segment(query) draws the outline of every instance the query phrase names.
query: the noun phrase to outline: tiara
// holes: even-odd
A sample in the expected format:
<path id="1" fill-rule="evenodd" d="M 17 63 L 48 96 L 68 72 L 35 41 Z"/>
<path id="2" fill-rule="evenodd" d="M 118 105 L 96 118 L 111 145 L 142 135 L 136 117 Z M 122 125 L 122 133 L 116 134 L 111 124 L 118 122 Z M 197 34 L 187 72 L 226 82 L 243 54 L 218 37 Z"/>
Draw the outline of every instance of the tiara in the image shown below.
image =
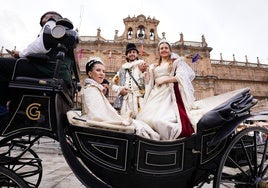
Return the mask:
<path id="1" fill-rule="evenodd" d="M 100 57 L 94 56 L 90 57 L 90 58 L 88 62 L 93 61 L 97 61 L 103 64 L 104 64 Z"/>
<path id="2" fill-rule="evenodd" d="M 93 56 L 89 59 L 87 67 L 88 66 L 89 67 L 94 63 L 99 62 L 104 65 L 103 61 L 99 58 L 99 57 Z"/>
<path id="3" fill-rule="evenodd" d="M 170 46 L 172 45 L 164 38 L 160 40 L 158 44 L 158 47 L 161 45 L 159 44 L 166 43 Z"/>

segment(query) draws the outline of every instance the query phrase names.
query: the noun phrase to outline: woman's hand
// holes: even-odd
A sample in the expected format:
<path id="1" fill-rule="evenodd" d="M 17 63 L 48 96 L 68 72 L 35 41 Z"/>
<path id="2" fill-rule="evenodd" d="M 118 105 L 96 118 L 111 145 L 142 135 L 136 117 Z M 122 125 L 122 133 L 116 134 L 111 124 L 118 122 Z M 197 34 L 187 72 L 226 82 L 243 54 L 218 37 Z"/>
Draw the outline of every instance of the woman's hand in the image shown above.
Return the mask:
<path id="1" fill-rule="evenodd" d="M 172 83 L 176 83 L 177 81 L 175 77 L 171 76 L 162 76 L 164 77 L 157 78 L 155 81 L 156 86 L 160 86 L 164 84 Z"/>
<path id="2" fill-rule="evenodd" d="M 163 84 L 167 83 L 167 79 L 170 77 L 159 77 L 161 78 L 157 78 L 155 81 L 156 86 L 158 87 L 162 85 Z"/>

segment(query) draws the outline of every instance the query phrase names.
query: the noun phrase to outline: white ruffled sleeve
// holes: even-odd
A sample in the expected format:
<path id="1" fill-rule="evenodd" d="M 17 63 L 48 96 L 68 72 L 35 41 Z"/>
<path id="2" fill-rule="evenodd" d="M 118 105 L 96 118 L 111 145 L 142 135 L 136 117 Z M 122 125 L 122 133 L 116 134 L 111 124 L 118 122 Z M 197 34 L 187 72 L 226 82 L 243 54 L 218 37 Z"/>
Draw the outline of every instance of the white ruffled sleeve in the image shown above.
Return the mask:
<path id="1" fill-rule="evenodd" d="M 152 63 L 149 67 L 149 73 L 150 77 L 149 81 L 145 86 L 145 91 L 144 100 L 144 104 L 145 104 L 152 89 L 154 85 L 154 74 L 153 72 L 154 66 Z"/>
<path id="2" fill-rule="evenodd" d="M 195 75 L 195 74 L 191 67 L 185 62 L 183 58 L 179 58 L 173 62 L 176 64 L 175 71 L 175 76 L 178 81 L 179 87 L 182 94 L 183 99 L 186 106 L 187 105 L 190 109 L 193 107 L 195 99 L 194 94 L 194 88 L 192 84 L 193 79 L 194 81 Z"/>

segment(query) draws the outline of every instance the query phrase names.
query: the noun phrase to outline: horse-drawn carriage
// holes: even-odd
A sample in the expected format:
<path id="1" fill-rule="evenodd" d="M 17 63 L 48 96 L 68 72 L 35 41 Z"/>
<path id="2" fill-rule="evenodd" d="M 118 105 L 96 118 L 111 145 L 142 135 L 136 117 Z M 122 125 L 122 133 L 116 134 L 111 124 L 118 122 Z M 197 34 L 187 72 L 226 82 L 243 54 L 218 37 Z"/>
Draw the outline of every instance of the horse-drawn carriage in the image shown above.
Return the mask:
<path id="1" fill-rule="evenodd" d="M 76 176 L 85 186 L 98 188 L 105 187 L 125 188 L 150 187 L 201 187 L 204 183 L 213 181 L 213 187 L 217 188 L 222 186 L 229 187 L 258 187 L 263 188 L 268 186 L 268 129 L 254 126 L 238 131 L 237 128 L 240 123 L 251 116 L 250 109 L 256 102 L 250 94 L 249 89 L 245 89 L 228 100 L 220 106 L 210 111 L 201 118 L 197 125 L 197 132 L 190 137 L 171 141 L 158 141 L 147 139 L 134 134 L 135 132 L 112 129 L 106 129 L 96 126 L 77 126 L 69 123 L 66 113 L 74 108 L 74 95 L 77 88 L 78 78 L 73 79 L 73 88 L 66 88 L 63 81 L 57 78 L 57 67 L 53 78 L 40 79 L 25 77 L 16 77 L 10 82 L 9 87 L 12 91 L 12 106 L 9 113 L 1 118 L 0 135 L 0 186 L 5 187 L 38 187 L 42 178 L 42 161 L 32 147 L 41 137 L 47 136 L 58 141 L 65 159 Z M 63 58 L 68 48 L 61 47 L 67 44 L 70 45 L 69 36 L 74 43 L 74 35 L 70 34 L 65 40 L 57 39 L 59 51 L 56 64 L 64 63 Z M 43 57 L 34 57 L 36 61 L 40 61 Z M 57 34 L 55 38 L 64 36 L 64 34 Z M 264 138 L 260 140 L 260 134 Z"/>

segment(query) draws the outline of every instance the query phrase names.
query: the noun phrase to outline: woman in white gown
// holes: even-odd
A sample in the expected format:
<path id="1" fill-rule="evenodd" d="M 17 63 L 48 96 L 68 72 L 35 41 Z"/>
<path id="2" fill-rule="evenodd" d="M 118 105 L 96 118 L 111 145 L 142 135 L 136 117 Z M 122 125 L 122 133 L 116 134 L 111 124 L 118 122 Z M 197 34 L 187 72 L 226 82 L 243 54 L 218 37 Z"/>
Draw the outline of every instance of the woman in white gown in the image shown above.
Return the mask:
<path id="1" fill-rule="evenodd" d="M 182 58 L 172 52 L 171 45 L 165 40 L 161 40 L 158 45 L 158 49 L 160 57 L 159 62 L 154 64 L 150 65 L 148 72 L 147 70 L 146 86 L 144 100 L 144 105 L 137 117 L 137 119 L 146 123 L 159 133 L 161 140 L 173 140 L 182 137 L 186 137 L 190 136 L 196 132 L 198 122 L 202 117 L 205 114 L 211 110 L 222 104 L 236 95 L 248 88 L 243 88 L 231 91 L 230 92 L 196 101 L 194 97 L 194 90 L 192 82 L 195 77 L 195 73 L 193 71 Z M 255 100 L 251 104 L 256 105 Z"/>
<path id="2" fill-rule="evenodd" d="M 136 118 L 141 120 L 151 126 L 154 130 L 160 134 L 160 140 L 173 140 L 179 137 L 191 136 L 194 132 L 192 125 L 189 118 L 190 110 L 193 110 L 194 98 L 194 90 L 191 82 L 194 79 L 195 75 L 193 71 L 184 61 L 180 56 L 172 56 L 172 50 L 170 44 L 165 40 L 160 40 L 158 47 L 160 58 L 159 62 L 151 65 L 147 73 L 147 82 L 144 100 L 144 106 Z"/>
<path id="3" fill-rule="evenodd" d="M 101 59 L 97 58 L 92 58 L 86 65 L 86 72 L 89 78 L 88 77 L 85 81 L 86 84 L 82 91 L 82 110 L 81 115 L 75 111 L 71 111 L 67 112 L 68 119 L 71 124 L 78 125 L 94 126 L 111 129 L 122 130 L 134 130 L 136 134 L 150 139 L 159 140 L 159 134 L 152 130 L 150 126 L 138 120 L 135 120 L 130 117 L 124 117 L 120 116 L 116 110 L 112 106 L 108 100 L 103 93 L 104 88 L 101 84 L 105 77 L 105 67 Z"/>

